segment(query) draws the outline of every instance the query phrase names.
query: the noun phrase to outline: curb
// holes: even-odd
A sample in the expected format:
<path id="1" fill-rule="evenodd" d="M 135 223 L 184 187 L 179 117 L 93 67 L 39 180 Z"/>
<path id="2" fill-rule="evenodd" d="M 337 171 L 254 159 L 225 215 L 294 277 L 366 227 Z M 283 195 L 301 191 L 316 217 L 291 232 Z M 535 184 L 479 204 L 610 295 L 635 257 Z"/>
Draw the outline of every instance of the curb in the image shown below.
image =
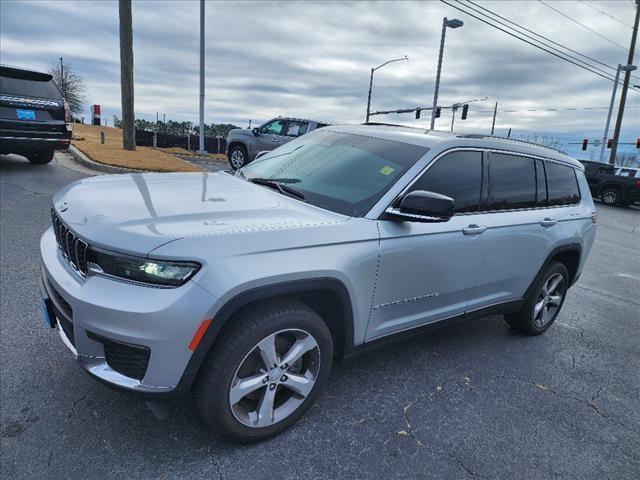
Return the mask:
<path id="1" fill-rule="evenodd" d="M 93 161 L 73 145 L 70 145 L 68 151 L 74 158 L 78 162 L 88 168 L 102 172 L 115 174 L 122 173 L 144 172 L 145 171 L 139 170 L 113 166 L 100 163 Z"/>

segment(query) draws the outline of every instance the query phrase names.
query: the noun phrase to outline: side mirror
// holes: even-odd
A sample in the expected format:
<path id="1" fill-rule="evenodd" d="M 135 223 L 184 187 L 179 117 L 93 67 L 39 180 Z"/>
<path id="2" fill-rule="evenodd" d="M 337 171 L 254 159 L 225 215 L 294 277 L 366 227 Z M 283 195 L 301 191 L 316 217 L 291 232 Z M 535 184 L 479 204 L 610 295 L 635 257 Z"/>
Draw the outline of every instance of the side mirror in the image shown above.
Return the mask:
<path id="1" fill-rule="evenodd" d="M 386 210 L 387 214 L 393 217 L 409 221 L 428 222 L 440 222 L 447 221 L 453 216 L 455 205 L 455 201 L 451 198 L 438 193 L 420 190 L 416 190 L 405 195 L 402 199 L 398 208 L 391 207 Z"/>
<path id="2" fill-rule="evenodd" d="M 255 127 L 252 130 L 253 135 L 257 137 L 258 135 L 259 137 L 260 132 L 259 128 Z"/>

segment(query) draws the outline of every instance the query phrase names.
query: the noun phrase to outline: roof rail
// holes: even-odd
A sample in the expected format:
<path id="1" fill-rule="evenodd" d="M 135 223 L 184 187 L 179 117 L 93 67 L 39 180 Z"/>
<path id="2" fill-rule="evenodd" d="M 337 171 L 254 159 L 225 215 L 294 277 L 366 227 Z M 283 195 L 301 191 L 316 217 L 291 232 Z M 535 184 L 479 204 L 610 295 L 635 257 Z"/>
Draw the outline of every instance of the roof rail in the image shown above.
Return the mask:
<path id="1" fill-rule="evenodd" d="M 485 139 L 491 139 L 504 140 L 512 142 L 520 143 L 545 148 L 552 151 L 565 155 L 567 155 L 567 153 L 561 150 L 538 143 L 530 141 L 507 137 L 498 136 L 482 134 L 464 134 L 462 135 L 458 135 L 459 138 Z"/>

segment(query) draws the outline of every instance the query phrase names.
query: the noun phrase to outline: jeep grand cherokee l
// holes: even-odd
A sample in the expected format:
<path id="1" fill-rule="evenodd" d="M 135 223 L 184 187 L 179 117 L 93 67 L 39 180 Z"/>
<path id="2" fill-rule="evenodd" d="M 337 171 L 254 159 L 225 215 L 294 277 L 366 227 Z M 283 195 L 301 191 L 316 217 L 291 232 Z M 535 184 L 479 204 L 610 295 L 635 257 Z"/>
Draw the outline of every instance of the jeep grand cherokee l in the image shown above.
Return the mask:
<path id="1" fill-rule="evenodd" d="M 115 387 L 154 398 L 193 392 L 205 422 L 232 438 L 245 441 L 260 440 L 280 432 L 301 417 L 326 383 L 333 359 L 349 357 L 366 348 L 452 321 L 502 313 L 510 327 L 529 336 L 546 332 L 559 313 L 569 288 L 579 278 L 595 236 L 595 209 L 580 163 L 554 150 L 517 141 L 452 135 L 401 127 L 364 125 L 322 128 L 282 146 L 234 173 L 125 174 L 85 179 L 65 187 L 54 196 L 51 210 L 52 226 L 41 238 L 43 301 L 46 316 L 76 360 L 89 374 Z"/>
<path id="2" fill-rule="evenodd" d="M 51 162 L 55 150 L 65 150 L 69 148 L 71 138 L 70 111 L 51 75 L 43 73 L 5 66 L 0 66 L 0 154 L 12 153 L 26 156 L 32 164 L 45 164 Z"/>

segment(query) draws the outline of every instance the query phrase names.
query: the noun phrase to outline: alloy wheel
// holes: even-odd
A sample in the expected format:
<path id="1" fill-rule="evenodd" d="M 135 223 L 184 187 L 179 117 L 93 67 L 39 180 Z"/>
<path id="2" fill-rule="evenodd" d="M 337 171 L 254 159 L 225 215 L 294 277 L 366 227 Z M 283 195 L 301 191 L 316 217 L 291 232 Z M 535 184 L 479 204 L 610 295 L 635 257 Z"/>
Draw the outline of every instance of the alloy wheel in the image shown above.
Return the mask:
<path id="1" fill-rule="evenodd" d="M 549 322 L 553 320 L 561 305 L 566 292 L 564 276 L 559 273 L 555 273 L 547 279 L 543 285 L 536 302 L 533 313 L 534 319 L 534 324 L 539 328 L 545 327 Z"/>
<path id="2" fill-rule="evenodd" d="M 602 197 L 603 202 L 608 205 L 613 205 L 617 203 L 618 197 L 617 193 L 615 191 L 609 190 L 604 193 Z"/>
<path id="3" fill-rule="evenodd" d="M 234 149 L 231 155 L 231 163 L 234 168 L 237 169 L 241 168 L 244 164 L 245 162 L 245 156 L 241 149 Z"/>
<path id="4" fill-rule="evenodd" d="M 306 331 L 295 329 L 287 329 L 271 334 L 259 342 L 242 360 L 234 375 L 229 392 L 229 404 L 235 418 L 245 426 L 256 428 L 268 427 L 288 417 L 302 404 L 312 391 L 318 377 L 320 366 L 320 350 L 316 339 Z"/>

